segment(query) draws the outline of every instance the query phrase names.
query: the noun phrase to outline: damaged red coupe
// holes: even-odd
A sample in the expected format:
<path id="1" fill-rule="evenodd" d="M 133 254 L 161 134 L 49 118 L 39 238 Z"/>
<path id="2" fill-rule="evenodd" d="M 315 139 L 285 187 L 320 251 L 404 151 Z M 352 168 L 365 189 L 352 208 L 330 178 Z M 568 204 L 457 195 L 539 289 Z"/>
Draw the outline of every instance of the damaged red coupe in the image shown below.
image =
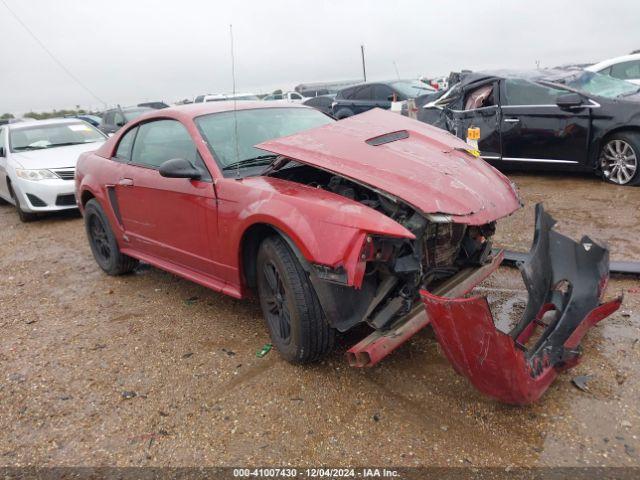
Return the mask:
<path id="1" fill-rule="evenodd" d="M 386 111 L 375 110 L 337 122 L 310 107 L 253 102 L 219 102 L 159 110 L 129 123 L 98 150 L 81 156 L 76 170 L 76 187 L 92 252 L 101 269 L 112 275 L 130 272 L 140 260 L 239 299 L 256 291 L 274 344 L 285 359 L 295 363 L 315 361 L 332 350 L 336 333 L 366 322 L 373 333 L 347 352 L 353 366 L 372 366 L 431 321 L 447 358 L 483 392 L 510 403 L 528 403 L 540 396 L 557 371 L 578 361 L 578 342 L 588 327 L 618 307 L 619 300 L 600 305 L 608 277 L 608 251 L 587 238 L 576 243 L 552 231 L 553 220 L 539 208 L 536 242 L 523 272 L 531 300 L 524 317 L 509 334 L 496 331 L 484 299 L 461 298 L 499 266 L 503 255 L 491 251 L 496 222 L 521 207 L 518 193 L 508 179 L 468 151 L 466 143 L 439 129 Z M 530 349 L 525 341 L 537 326 L 545 331 Z"/>

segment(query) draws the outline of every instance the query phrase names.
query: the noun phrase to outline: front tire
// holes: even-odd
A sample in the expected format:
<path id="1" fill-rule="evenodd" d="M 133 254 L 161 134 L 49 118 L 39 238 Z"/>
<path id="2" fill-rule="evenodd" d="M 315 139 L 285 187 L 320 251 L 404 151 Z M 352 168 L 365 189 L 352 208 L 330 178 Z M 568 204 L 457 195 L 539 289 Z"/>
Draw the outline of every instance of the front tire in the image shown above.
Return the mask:
<path id="1" fill-rule="evenodd" d="M 95 259 L 99 266 L 109 275 L 120 275 L 133 271 L 138 264 L 138 260 L 121 253 L 107 217 L 99 203 L 94 199 L 90 199 L 85 206 L 85 227 L 90 246 Z"/>
<path id="2" fill-rule="evenodd" d="M 264 240 L 260 246 L 257 258 L 257 284 L 261 307 L 268 326 L 273 344 L 287 361 L 296 364 L 308 363 L 319 360 L 332 350 L 335 338 L 335 331 L 327 324 L 316 294 L 305 271 L 285 241 L 277 235 Z"/>
<path id="3" fill-rule="evenodd" d="M 633 132 L 621 132 L 613 135 L 606 140 L 601 150 L 599 159 L 601 172 L 604 180 L 618 185 L 640 185 L 640 134 Z"/>

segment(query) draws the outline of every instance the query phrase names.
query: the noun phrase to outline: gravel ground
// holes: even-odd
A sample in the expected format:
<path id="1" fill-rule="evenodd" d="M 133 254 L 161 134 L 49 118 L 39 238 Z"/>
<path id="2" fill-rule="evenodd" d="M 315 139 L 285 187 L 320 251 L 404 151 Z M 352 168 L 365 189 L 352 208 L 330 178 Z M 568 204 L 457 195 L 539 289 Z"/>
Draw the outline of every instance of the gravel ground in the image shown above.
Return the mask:
<path id="1" fill-rule="evenodd" d="M 58 215 L 21 225 L 12 207 L 0 206 L 0 465 L 89 466 L 354 465 L 435 466 L 640 466 L 640 404 L 638 400 L 640 360 L 640 281 L 620 276 L 609 281 L 609 296 L 625 291 L 624 307 L 591 331 L 583 343 L 585 354 L 582 364 L 558 378 L 539 403 L 523 408 L 505 406 L 480 395 L 450 368 L 428 328 L 375 368 L 360 371 L 345 366 L 343 352 L 358 339 L 356 333 L 342 339 L 338 350 L 321 364 L 304 367 L 289 366 L 274 350 L 261 359 L 255 354 L 269 339 L 257 302 L 234 300 L 145 265 L 134 274 L 122 277 L 106 277 L 93 261 L 84 233 L 82 219 L 76 215 Z M 586 233 L 609 242 L 613 259 L 640 260 L 640 188 L 612 187 L 589 177 L 513 175 L 527 207 L 499 224 L 498 244 L 524 250 L 532 239 L 533 205 L 540 200 L 560 222 L 558 229 L 576 238 Z M 478 290 L 488 295 L 498 321 L 509 319 L 511 310 L 527 301 L 518 271 L 503 267 Z M 572 376 L 591 375 L 587 392 L 572 386 Z"/>

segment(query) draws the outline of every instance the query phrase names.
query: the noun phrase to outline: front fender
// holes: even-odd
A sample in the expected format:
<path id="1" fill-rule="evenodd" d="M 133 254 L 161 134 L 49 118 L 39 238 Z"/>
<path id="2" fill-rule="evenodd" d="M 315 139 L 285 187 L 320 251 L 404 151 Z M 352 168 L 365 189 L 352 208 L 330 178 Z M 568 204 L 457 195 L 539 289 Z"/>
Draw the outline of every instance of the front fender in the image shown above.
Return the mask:
<path id="1" fill-rule="evenodd" d="M 411 239 L 415 238 L 411 232 L 385 215 L 357 202 L 330 192 L 271 177 L 252 177 L 239 181 L 226 179 L 217 183 L 219 228 L 222 252 L 237 253 L 224 259 L 235 258 L 237 262 L 232 266 L 238 271 L 237 280 L 240 284 L 239 269 L 243 235 L 254 225 L 266 225 L 277 229 L 289 237 L 308 263 L 322 265 L 335 269 L 341 267 L 347 272 L 347 285 L 357 287 L 361 286 L 364 269 L 359 264 L 361 250 L 368 234 L 372 234 Z"/>

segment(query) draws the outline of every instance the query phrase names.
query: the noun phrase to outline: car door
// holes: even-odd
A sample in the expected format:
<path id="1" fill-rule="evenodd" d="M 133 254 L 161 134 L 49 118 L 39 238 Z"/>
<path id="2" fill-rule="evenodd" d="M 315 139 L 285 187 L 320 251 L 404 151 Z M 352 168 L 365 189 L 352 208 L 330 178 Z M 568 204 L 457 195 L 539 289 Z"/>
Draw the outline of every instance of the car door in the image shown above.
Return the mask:
<path id="1" fill-rule="evenodd" d="M 375 106 L 379 108 L 387 109 L 391 108 L 392 101 L 395 97 L 396 101 L 397 101 L 402 99 L 400 94 L 387 85 L 381 84 L 374 84 L 374 96 Z"/>
<path id="2" fill-rule="evenodd" d="M 5 138 L 7 131 L 7 127 L 0 127 L 0 196 L 5 199 L 8 200 L 10 197 L 8 189 L 7 174 L 8 152 L 8 143 Z"/>
<path id="3" fill-rule="evenodd" d="M 164 261 L 215 277 L 217 273 L 216 265 L 212 260 L 212 245 L 208 226 L 216 223 L 216 199 L 212 180 L 190 134 L 182 123 L 169 119 L 160 119 L 141 124 L 137 129 L 129 161 L 122 170 L 122 176 L 115 187 L 118 206 L 125 235 L 132 247 L 143 253 Z M 160 175 L 159 168 L 166 160 L 181 158 L 188 160 L 202 172 L 202 179 L 166 178 Z"/>
<path id="4" fill-rule="evenodd" d="M 590 114 L 593 103 L 586 99 L 584 105 L 576 108 L 561 108 L 556 103 L 559 96 L 570 93 L 565 90 L 523 79 L 509 78 L 502 80 L 500 97 L 502 113 L 501 126 L 502 162 L 527 163 L 533 165 L 552 167 L 579 167 L 587 164 L 587 157 L 590 126 Z"/>
<path id="5" fill-rule="evenodd" d="M 362 113 L 371 109 L 375 107 L 374 94 L 374 84 L 368 84 L 363 86 L 362 86 L 355 91 L 352 97 L 352 109 L 355 114 Z"/>
<path id="6" fill-rule="evenodd" d="M 451 124 L 446 127 L 459 138 L 466 140 L 469 128 L 480 128 L 480 138 L 478 142 L 478 148 L 482 157 L 488 160 L 498 160 L 501 155 L 500 126 L 501 111 L 498 102 L 499 89 L 497 81 L 493 81 L 477 86 L 463 94 L 462 110 L 452 109 L 444 106 L 445 113 Z"/>

